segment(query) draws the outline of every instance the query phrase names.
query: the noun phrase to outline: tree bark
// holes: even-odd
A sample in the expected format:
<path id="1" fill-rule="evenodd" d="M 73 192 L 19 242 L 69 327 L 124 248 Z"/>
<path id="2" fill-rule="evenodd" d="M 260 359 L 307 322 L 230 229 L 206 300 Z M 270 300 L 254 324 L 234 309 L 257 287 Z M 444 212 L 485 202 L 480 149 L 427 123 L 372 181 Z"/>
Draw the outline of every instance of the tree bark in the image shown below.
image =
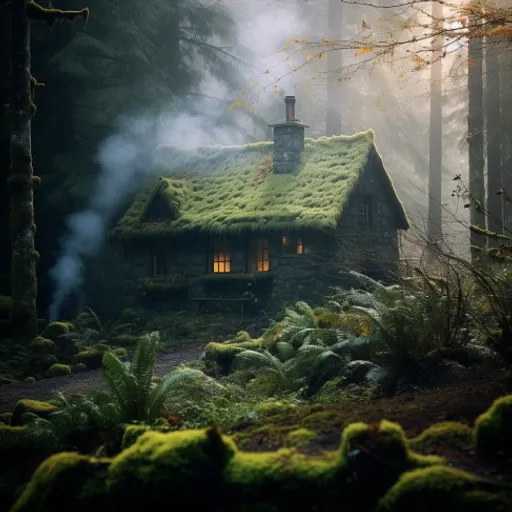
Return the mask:
<path id="1" fill-rule="evenodd" d="M 327 52 L 327 97 L 326 120 L 326 136 L 340 135 L 342 131 L 342 115 L 341 111 L 342 103 L 342 91 L 340 74 L 342 66 L 342 57 L 341 50 L 333 50 Z M 329 0 L 328 7 L 328 41 L 335 41 L 341 39 L 342 29 L 342 5 L 339 0 Z"/>
<path id="2" fill-rule="evenodd" d="M 486 107 L 486 142 L 487 164 L 487 202 L 486 206 L 487 218 L 487 227 L 490 232 L 503 233 L 502 195 L 496 195 L 502 187 L 501 151 L 500 74 L 500 66 L 499 57 L 500 43 L 499 38 L 487 36 L 485 48 L 485 68 L 486 80 L 485 85 Z M 488 236 L 487 243 L 489 247 L 499 245 L 499 240 Z"/>
<path id="3" fill-rule="evenodd" d="M 442 97 L 442 55 L 444 43 L 442 36 L 436 36 L 432 42 L 432 58 L 430 92 L 429 167 L 429 183 L 427 237 L 432 249 L 442 241 L 442 203 L 441 199 L 442 189 L 442 154 L 443 120 Z M 443 25 L 443 5 L 435 1 L 432 5 L 432 17 L 435 24 Z M 434 253 L 431 249 L 430 254 Z"/>
<path id="4" fill-rule="evenodd" d="M 484 165 L 484 129 L 483 106 L 483 38 L 481 32 L 481 28 L 477 28 L 470 34 L 468 46 L 468 96 L 469 100 L 468 121 L 469 178 L 469 192 L 471 197 L 470 216 L 470 224 L 485 229 L 486 225 L 484 212 L 485 198 Z M 485 245 L 485 238 L 476 232 L 470 231 L 471 257 L 474 264 L 480 254 L 477 248 Z M 481 18 L 475 16 L 470 19 L 470 25 L 481 24 Z"/>
<path id="5" fill-rule="evenodd" d="M 502 85 L 501 90 L 501 114 L 502 136 L 501 154 L 502 174 L 502 179 L 503 187 L 506 193 L 505 201 L 503 205 L 504 225 L 505 235 L 512 236 L 512 39 L 505 39 L 502 43 L 502 50 L 500 56 L 501 80 Z"/>
<path id="6" fill-rule="evenodd" d="M 9 107 L 10 141 L 11 161 L 9 183 L 11 199 L 10 230 L 12 248 L 11 271 L 12 303 L 10 315 L 13 332 L 22 339 L 30 340 L 38 335 L 36 306 L 37 286 L 36 271 L 37 255 L 34 244 L 35 231 L 33 201 L 33 174 L 31 148 L 31 120 L 34 110 L 31 98 L 30 22 L 27 16 L 26 0 L 13 2 L 10 8 L 10 82 L 11 90 Z"/>

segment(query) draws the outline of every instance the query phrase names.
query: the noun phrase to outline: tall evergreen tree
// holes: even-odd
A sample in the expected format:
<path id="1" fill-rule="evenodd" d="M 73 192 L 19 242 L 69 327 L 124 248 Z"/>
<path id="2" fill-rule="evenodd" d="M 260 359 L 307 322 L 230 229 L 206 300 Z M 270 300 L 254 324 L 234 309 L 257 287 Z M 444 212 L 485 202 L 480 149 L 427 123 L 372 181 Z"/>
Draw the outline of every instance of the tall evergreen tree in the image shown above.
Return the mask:
<path id="1" fill-rule="evenodd" d="M 468 46 L 468 97 L 469 101 L 468 122 L 469 175 L 469 189 L 472 200 L 470 207 L 470 224 L 486 229 L 484 212 L 485 198 L 484 164 L 484 127 L 483 104 L 483 40 L 481 12 L 478 8 L 475 1 L 472 5 L 474 12 L 469 19 L 470 30 L 468 35 L 469 39 Z M 479 253 L 475 248 L 484 245 L 485 241 L 476 231 L 470 231 L 471 257 L 475 261 Z"/>
<path id="2" fill-rule="evenodd" d="M 444 42 L 441 34 L 444 25 L 442 4 L 438 2 L 433 2 L 432 9 L 433 30 L 436 34 L 432 41 L 432 58 L 430 84 L 430 104 L 429 151 L 429 185 L 427 234 L 429 242 L 434 245 L 439 243 L 442 238 L 442 203 L 441 199 L 442 189 L 442 151 L 443 129 L 442 82 L 443 66 L 442 62 Z"/>
<path id="3" fill-rule="evenodd" d="M 342 52 L 338 50 L 327 52 L 327 94 L 326 125 L 326 135 L 329 136 L 341 134 L 342 126 L 342 103 L 341 80 L 340 76 L 342 64 Z M 327 37 L 329 41 L 336 41 L 342 39 L 342 5 L 339 0 L 328 0 L 328 35 Z"/>
<path id="4" fill-rule="evenodd" d="M 44 21 L 51 27 L 58 21 L 63 20 L 73 21 L 76 17 L 88 18 L 89 11 L 85 9 L 78 11 L 66 11 L 50 8 L 45 8 L 31 0 L 21 0 L 14 2 L 4 2 L 4 8 L 8 9 L 10 20 L 10 37 L 9 52 L 10 66 L 9 101 L 7 107 L 7 112 L 10 134 L 10 155 L 11 161 L 9 181 L 11 201 L 10 227 L 12 251 L 11 272 L 12 302 L 10 316 L 13 333 L 22 340 L 28 340 L 38 335 L 36 306 L 37 286 L 36 266 L 38 257 L 34 242 L 35 231 L 33 197 L 33 187 L 34 177 L 32 163 L 31 140 L 31 120 L 35 112 L 34 99 L 35 89 L 38 84 L 35 78 L 31 76 L 30 41 L 30 22 L 35 21 Z"/>
<path id="5" fill-rule="evenodd" d="M 503 226 L 502 197 L 498 194 L 502 186 L 501 151 L 501 116 L 500 93 L 500 41 L 498 37 L 492 37 L 492 31 L 488 31 L 485 40 L 485 99 L 486 109 L 485 116 L 486 140 L 487 172 L 487 202 L 486 206 L 487 218 L 487 228 L 492 232 L 502 232 Z M 487 243 L 494 246 L 498 241 L 494 238 L 488 237 Z"/>

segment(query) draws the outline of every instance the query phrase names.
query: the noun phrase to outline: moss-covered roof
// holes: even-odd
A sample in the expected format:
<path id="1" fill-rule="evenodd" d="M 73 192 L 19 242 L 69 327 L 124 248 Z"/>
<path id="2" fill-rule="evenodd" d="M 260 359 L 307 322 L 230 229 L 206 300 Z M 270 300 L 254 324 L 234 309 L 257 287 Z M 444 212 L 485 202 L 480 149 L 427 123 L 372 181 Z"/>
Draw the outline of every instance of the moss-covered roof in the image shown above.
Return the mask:
<path id="1" fill-rule="evenodd" d="M 122 238 L 157 237 L 194 231 L 222 234 L 273 230 L 324 229 L 330 230 L 336 227 L 350 196 L 369 160 L 380 177 L 383 190 L 388 196 L 396 214 L 398 228 L 406 229 L 408 224 L 405 212 L 375 147 L 373 131 L 369 130 L 352 136 L 341 136 L 306 139 L 300 167 L 297 174 L 272 174 L 273 142 L 263 142 L 239 146 L 208 147 L 186 152 L 164 147 L 159 150 L 160 158 L 167 156 L 172 171 L 143 188 L 114 230 L 114 236 Z M 158 220 L 146 216 L 155 197 L 165 204 L 171 218 Z"/>

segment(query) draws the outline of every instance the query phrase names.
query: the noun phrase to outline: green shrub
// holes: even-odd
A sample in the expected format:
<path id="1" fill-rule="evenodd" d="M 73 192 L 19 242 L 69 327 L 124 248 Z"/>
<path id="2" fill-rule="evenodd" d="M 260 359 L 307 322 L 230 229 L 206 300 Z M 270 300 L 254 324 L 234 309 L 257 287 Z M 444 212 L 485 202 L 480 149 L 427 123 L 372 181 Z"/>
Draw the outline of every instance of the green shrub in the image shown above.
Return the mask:
<path id="1" fill-rule="evenodd" d="M 102 359 L 104 352 L 96 349 L 92 349 L 77 353 L 73 358 L 74 364 L 85 364 L 88 369 L 93 369 L 100 368 L 102 363 Z"/>

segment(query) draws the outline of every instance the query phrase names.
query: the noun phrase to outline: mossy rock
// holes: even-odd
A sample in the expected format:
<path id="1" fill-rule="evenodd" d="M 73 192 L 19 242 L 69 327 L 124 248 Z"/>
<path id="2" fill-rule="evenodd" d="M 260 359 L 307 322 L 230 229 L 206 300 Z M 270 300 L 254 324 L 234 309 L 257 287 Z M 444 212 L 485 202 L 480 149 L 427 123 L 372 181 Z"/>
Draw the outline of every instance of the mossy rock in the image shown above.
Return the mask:
<path id="1" fill-rule="evenodd" d="M 486 458 L 501 455 L 508 457 L 512 456 L 512 395 L 508 395 L 495 400 L 490 409 L 478 417 L 475 424 L 476 445 L 479 456 Z"/>
<path id="2" fill-rule="evenodd" d="M 398 481 L 399 473 L 424 465 L 440 463 L 440 459 L 435 457 L 419 457 L 407 450 L 402 430 L 396 425 L 384 422 L 377 426 L 359 424 L 344 431 L 342 449 L 314 457 L 308 457 L 289 448 L 267 453 L 251 453 L 238 451 L 231 439 L 221 435 L 216 429 L 193 430 L 164 433 L 154 431 L 157 426 L 132 425 L 125 430 L 124 451 L 110 460 L 63 453 L 53 456 L 41 465 L 13 509 L 13 512 L 47 512 L 70 509 L 82 511 L 94 509 L 118 512 L 141 508 L 156 508 L 170 496 L 177 502 L 186 503 L 191 510 L 226 510 L 226 502 L 233 512 L 261 511 L 300 512 L 315 510 L 338 511 L 341 503 L 358 503 L 358 510 L 370 512 L 387 490 Z M 374 474 L 373 480 L 366 480 L 361 472 L 351 462 L 354 457 L 353 450 L 360 446 L 369 449 L 369 453 L 387 473 Z M 390 470 L 378 457 L 391 455 L 394 479 L 389 477 Z"/>
<path id="3" fill-rule="evenodd" d="M 313 431 L 307 429 L 301 428 L 292 431 L 287 434 L 285 441 L 285 446 L 290 447 L 299 448 L 303 448 L 309 445 L 317 436 Z"/>
<path id="4" fill-rule="evenodd" d="M 48 354 L 54 354 L 56 349 L 55 342 L 50 339 L 42 337 L 43 336 L 38 336 L 31 342 L 29 346 L 32 351 L 37 353 Z"/>
<path id="5" fill-rule="evenodd" d="M 484 490 L 487 486 L 471 475 L 456 469 L 440 466 L 419 469 L 403 474 L 398 481 L 386 494 L 380 502 L 377 511 L 382 512 L 430 512 L 434 509 L 443 511 L 456 510 L 467 512 L 505 512 L 512 509 L 512 493 L 508 492 L 491 492 Z"/>
<path id="6" fill-rule="evenodd" d="M 142 434 L 131 447 L 125 450 L 112 461 L 107 479 L 109 490 L 116 495 L 116 509 L 121 510 L 135 506 L 153 507 L 164 502 L 167 495 L 180 496 L 180 501 L 192 509 L 200 503 L 204 505 L 207 496 L 211 497 L 218 491 L 222 481 L 224 469 L 237 450 L 231 440 L 223 436 L 215 429 L 191 430 L 166 434 L 152 431 Z"/>
<path id="7" fill-rule="evenodd" d="M 11 421 L 11 425 L 14 426 L 22 425 L 22 415 L 27 413 L 31 413 L 36 415 L 42 418 L 46 418 L 50 413 L 55 412 L 58 408 L 54 405 L 50 404 L 47 402 L 35 400 L 25 399 L 18 401 L 14 409 Z"/>
<path id="8" fill-rule="evenodd" d="M 29 376 L 25 378 L 24 381 L 27 382 L 33 383 L 37 381 L 36 380 L 33 376 Z"/>
<path id="9" fill-rule="evenodd" d="M 10 377 L 2 376 L 0 376 L 0 386 L 5 385 L 14 384 L 18 382 L 17 380 Z"/>
<path id="10" fill-rule="evenodd" d="M 374 426 L 364 423 L 353 423 L 346 427 L 342 435 L 341 453 L 346 462 L 351 473 L 357 474 L 357 478 L 362 482 L 378 481 L 378 486 L 383 490 L 393 484 L 402 472 L 419 467 L 443 463 L 444 461 L 441 457 L 420 455 L 410 451 L 404 430 L 397 424 L 384 420 Z"/>
<path id="11" fill-rule="evenodd" d="M 12 302 L 12 301 L 11 297 L 7 296 L 0 295 L 0 312 L 8 312 L 10 309 Z"/>
<path id="12" fill-rule="evenodd" d="M 87 366 L 83 363 L 79 363 L 72 366 L 72 372 L 74 373 L 78 373 L 86 371 L 88 371 L 88 370 Z"/>
<path id="13" fill-rule="evenodd" d="M 12 418 L 12 413 L 8 412 L 3 412 L 5 413 L 0 413 L 0 421 L 10 426 Z"/>
<path id="14" fill-rule="evenodd" d="M 474 443 L 473 429 L 467 425 L 456 422 L 443 422 L 432 425 L 419 435 L 409 441 L 409 445 L 413 448 L 418 449 L 422 449 L 435 447 L 449 447 L 464 450 L 470 449 Z"/>
<path id="15" fill-rule="evenodd" d="M 219 366 L 224 373 L 229 373 L 230 368 L 236 357 L 239 354 L 246 350 L 257 350 L 262 347 L 259 343 L 251 341 L 251 342 L 236 343 L 230 344 L 212 342 L 207 344 L 205 348 L 205 356 L 204 358 L 206 362 L 213 363 Z"/>
<path id="16" fill-rule="evenodd" d="M 124 361 L 128 359 L 128 353 L 126 349 L 124 348 L 117 348 L 113 350 L 114 355 L 116 355 L 119 359 Z"/>
<path id="17" fill-rule="evenodd" d="M 78 512 L 84 512 L 96 509 L 105 511 L 104 502 L 106 491 L 106 486 L 104 481 L 101 477 L 109 466 L 109 460 L 92 458 L 74 453 L 63 452 L 49 458 L 41 464 L 22 494 L 12 509 L 12 512 L 45 511 L 53 510 L 57 511 L 72 510 Z"/>
<path id="18" fill-rule="evenodd" d="M 58 363 L 53 365 L 45 372 L 45 376 L 48 378 L 52 378 L 69 375 L 71 374 L 71 367 L 67 365 Z"/>
<path id="19" fill-rule="evenodd" d="M 96 349 L 93 349 L 85 351 L 79 353 L 74 356 L 73 361 L 75 365 L 80 363 L 85 364 L 88 369 L 93 369 L 100 368 L 102 364 L 102 359 L 104 352 Z"/>
<path id="20" fill-rule="evenodd" d="M 53 341 L 53 342 L 57 342 L 60 335 L 70 332 L 70 329 L 68 324 L 64 322 L 52 322 L 47 325 L 42 334 L 42 338 L 47 338 Z"/>

